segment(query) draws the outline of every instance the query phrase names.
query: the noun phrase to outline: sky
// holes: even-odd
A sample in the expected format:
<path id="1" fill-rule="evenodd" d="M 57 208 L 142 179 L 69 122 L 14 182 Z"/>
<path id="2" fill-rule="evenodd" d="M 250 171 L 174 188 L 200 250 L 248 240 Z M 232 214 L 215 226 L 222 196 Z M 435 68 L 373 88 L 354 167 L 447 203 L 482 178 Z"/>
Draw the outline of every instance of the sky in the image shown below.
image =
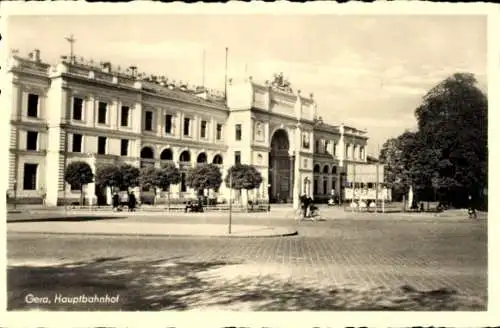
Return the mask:
<path id="1" fill-rule="evenodd" d="M 73 34 L 76 40 L 74 47 L 76 56 L 97 61 L 110 61 L 115 66 L 128 67 L 135 64 L 140 72 L 166 76 L 170 79 L 201 85 L 204 74 L 206 87 L 224 90 L 225 47 L 229 47 L 228 77 L 252 76 L 257 83 L 271 80 L 274 73 L 282 72 L 295 89 L 300 89 L 305 96 L 313 92 L 318 105 L 318 112 L 325 122 L 336 124 L 342 123 L 367 130 L 369 138 L 368 154 L 375 155 L 386 140 L 416 126 L 414 111 L 427 91 L 445 78 L 456 72 L 474 72 L 482 89 L 486 91 L 487 73 L 487 29 L 485 16 L 451 15 L 302 15 L 213 15 L 168 15 L 155 15 L 75 16 L 12 16 L 8 18 L 8 44 L 10 49 L 18 49 L 22 56 L 36 48 L 40 49 L 43 62 L 55 63 L 60 56 L 69 54 L 69 45 L 64 37 Z"/>

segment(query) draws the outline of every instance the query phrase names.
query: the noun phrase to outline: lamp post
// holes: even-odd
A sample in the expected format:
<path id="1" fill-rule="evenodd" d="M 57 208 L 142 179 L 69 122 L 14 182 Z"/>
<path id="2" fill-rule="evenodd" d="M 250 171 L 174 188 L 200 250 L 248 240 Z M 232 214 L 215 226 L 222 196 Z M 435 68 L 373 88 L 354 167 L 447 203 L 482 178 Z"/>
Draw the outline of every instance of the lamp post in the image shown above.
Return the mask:
<path id="1" fill-rule="evenodd" d="M 268 212 L 270 212 L 270 200 L 271 188 L 271 184 L 269 184 L 267 185 L 268 193 Z"/>
<path id="2" fill-rule="evenodd" d="M 13 201 L 14 209 L 18 208 L 17 207 L 17 181 L 14 181 L 13 186 L 14 190 L 14 194 Z"/>
<path id="3" fill-rule="evenodd" d="M 229 173 L 229 213 L 229 217 L 228 230 L 228 234 L 231 234 L 232 216 L 232 187 L 233 189 L 232 182 L 232 171 L 230 168 Z"/>

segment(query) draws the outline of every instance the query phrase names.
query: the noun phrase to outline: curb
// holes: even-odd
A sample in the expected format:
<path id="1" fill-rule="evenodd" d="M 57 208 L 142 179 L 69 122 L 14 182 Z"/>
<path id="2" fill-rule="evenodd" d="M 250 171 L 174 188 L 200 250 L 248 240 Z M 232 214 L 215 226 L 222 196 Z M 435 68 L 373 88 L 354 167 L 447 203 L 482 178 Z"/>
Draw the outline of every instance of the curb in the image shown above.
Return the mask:
<path id="1" fill-rule="evenodd" d="M 111 233 L 101 232 L 87 233 L 83 232 L 79 233 L 73 232 L 47 232 L 25 231 L 7 231 L 7 237 L 9 233 L 13 234 L 50 235 L 61 235 L 98 236 L 106 236 L 111 237 L 115 236 L 120 237 L 126 236 L 149 237 L 154 237 L 158 238 L 162 237 L 173 238 L 179 237 L 177 238 L 272 238 L 281 237 L 298 236 L 298 230 L 294 230 L 286 233 L 275 234 L 269 235 L 254 235 L 256 236 L 248 235 L 231 235 L 227 234 L 223 235 L 200 235 L 178 234 L 171 234 L 139 233 L 135 234 L 131 233 Z"/>

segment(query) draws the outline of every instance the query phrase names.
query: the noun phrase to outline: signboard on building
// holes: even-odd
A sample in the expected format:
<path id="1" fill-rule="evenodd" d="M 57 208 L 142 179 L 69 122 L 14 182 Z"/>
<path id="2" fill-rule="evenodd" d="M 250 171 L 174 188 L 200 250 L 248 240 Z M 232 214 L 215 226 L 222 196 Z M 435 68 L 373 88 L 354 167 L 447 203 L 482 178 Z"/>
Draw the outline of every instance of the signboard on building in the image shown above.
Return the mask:
<path id="1" fill-rule="evenodd" d="M 346 167 L 346 180 L 350 183 L 354 181 L 357 183 L 384 183 L 384 165 L 380 164 L 365 164 L 367 163 L 356 164 L 348 163 Z M 377 178 L 377 171 L 378 173 L 378 181 Z"/>

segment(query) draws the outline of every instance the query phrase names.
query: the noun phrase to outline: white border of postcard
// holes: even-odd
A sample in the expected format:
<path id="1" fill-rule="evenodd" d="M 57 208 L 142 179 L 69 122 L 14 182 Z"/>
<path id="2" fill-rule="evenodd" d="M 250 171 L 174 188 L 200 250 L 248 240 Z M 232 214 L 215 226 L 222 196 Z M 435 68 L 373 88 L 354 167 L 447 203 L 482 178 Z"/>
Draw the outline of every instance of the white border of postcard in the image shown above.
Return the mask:
<path id="1" fill-rule="evenodd" d="M 354 326 L 385 327 L 426 326 L 473 327 L 498 325 L 500 321 L 493 319 L 495 310 L 499 310 L 498 283 L 494 280 L 498 275 L 498 255 L 494 251 L 498 244 L 497 209 L 492 207 L 489 214 L 489 267 L 488 284 L 489 296 L 487 312 L 284 312 L 277 313 L 269 312 L 252 313 L 248 312 L 194 312 L 152 312 L 148 313 L 100 312 L 85 313 L 73 312 L 11 312 L 0 315 L 0 326 L 17 327 L 88 327 L 101 326 L 124 327 L 222 327 L 230 326 L 245 327 L 331 327 Z M 408 2 L 352 3 L 340 4 L 326 2 L 296 3 L 262 3 L 192 4 L 177 3 L 165 4 L 141 1 L 129 3 L 93 3 L 60 1 L 44 3 L 38 2 L 21 3 L 17 2 L 1 2 L 0 7 L 1 22 L 0 29 L 3 38 L 0 42 L 0 66 L 5 67 L 8 50 L 5 46 L 9 36 L 6 26 L 6 18 L 13 15 L 82 15 L 87 14 L 98 15 L 175 14 L 214 13 L 233 14 L 346 14 L 368 15 L 385 14 L 396 15 L 400 14 L 411 15 L 425 14 L 488 15 L 488 88 L 498 87 L 498 73 L 500 69 L 500 26 L 499 21 L 500 7 L 494 4 L 474 3 L 469 4 Z M 489 125 L 495 127 L 499 104 L 497 90 L 489 93 Z M 495 141 L 500 129 L 489 129 L 489 149 L 490 163 L 495 163 L 499 153 Z M 4 173 L 0 177 L 0 187 L 6 187 L 7 156 L 4 156 L 2 164 Z M 8 137 L 6 132 L 0 143 L 5 155 L 8 150 Z M 8 124 L 7 110 L 0 110 L 0 124 Z M 490 182 L 490 199 L 498 199 L 495 184 Z M 6 307 L 6 292 L 2 292 L 0 297 L 2 312 Z M 3 269 L 0 274 L 2 289 L 6 286 L 6 273 Z M 497 181 L 497 171 L 490 169 L 490 180 Z M 1 108 L 7 108 L 5 101 L 0 95 Z M 0 226 L 5 234 L 5 220 Z M 3 199 L 0 205 L 5 211 L 5 204 Z M 6 256 L 1 259 L 4 269 Z M 4 75 L 0 70 L 0 76 L 4 79 Z M 0 246 L 6 248 L 5 242 Z M 1 131 L 8 131 L 7 127 Z"/>

